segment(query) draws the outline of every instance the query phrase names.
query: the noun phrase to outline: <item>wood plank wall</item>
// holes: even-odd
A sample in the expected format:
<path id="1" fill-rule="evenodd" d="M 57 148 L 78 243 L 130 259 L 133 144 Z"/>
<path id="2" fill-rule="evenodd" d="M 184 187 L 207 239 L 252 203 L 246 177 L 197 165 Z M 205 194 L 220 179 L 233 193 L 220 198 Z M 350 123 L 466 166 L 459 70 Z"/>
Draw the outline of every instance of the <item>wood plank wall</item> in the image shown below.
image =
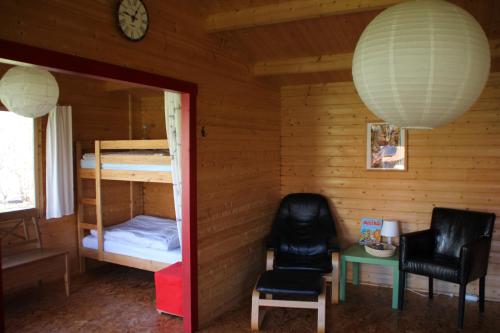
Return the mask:
<path id="1" fill-rule="evenodd" d="M 279 90 L 265 83 L 258 83 L 251 75 L 248 67 L 229 50 L 221 48 L 225 42 L 205 33 L 203 27 L 203 16 L 195 1 L 171 1 L 151 0 L 147 2 L 151 24 L 146 38 L 138 43 L 128 42 L 118 32 L 114 17 L 116 1 L 72 1 L 52 0 L 40 2 L 7 0 L 0 3 L 1 38 L 177 78 L 199 84 L 198 107 L 198 130 L 205 126 L 206 137 L 198 136 L 198 243 L 199 318 L 202 326 L 250 297 L 250 291 L 257 275 L 264 267 L 263 239 L 269 230 L 272 218 L 279 203 L 280 156 L 279 137 L 280 124 L 279 107 Z"/>
<path id="2" fill-rule="evenodd" d="M 148 91 L 141 90 L 139 91 L 132 90 L 134 121 L 132 125 L 134 139 L 163 139 L 167 138 L 166 131 L 164 97 L 164 92 Z M 172 184 L 143 183 L 141 189 L 143 197 L 143 214 L 175 219 L 175 210 L 174 206 Z"/>
<path id="3" fill-rule="evenodd" d="M 493 212 L 500 217 L 500 111 L 500 72 L 491 75 L 488 85 L 478 101 L 471 109 L 453 123 L 434 130 L 410 130 L 408 134 L 408 172 L 365 171 L 366 122 L 379 121 L 364 105 L 358 96 L 352 82 L 293 86 L 283 87 L 281 91 L 282 110 L 281 147 L 281 194 L 299 191 L 307 191 L 321 193 L 327 196 L 338 220 L 337 226 L 344 248 L 358 239 L 360 217 L 373 217 L 399 220 L 403 233 L 429 228 L 432 208 L 438 206 Z M 500 301 L 500 225 L 497 220 L 490 259 L 489 274 L 487 278 L 486 299 Z M 391 285 L 391 271 L 373 266 L 361 266 L 362 282 Z M 427 289 L 427 279 L 411 276 L 409 283 L 410 288 Z M 456 293 L 457 287 L 450 284 L 438 282 L 435 288 L 444 293 Z M 477 283 L 467 291 L 477 294 Z"/>

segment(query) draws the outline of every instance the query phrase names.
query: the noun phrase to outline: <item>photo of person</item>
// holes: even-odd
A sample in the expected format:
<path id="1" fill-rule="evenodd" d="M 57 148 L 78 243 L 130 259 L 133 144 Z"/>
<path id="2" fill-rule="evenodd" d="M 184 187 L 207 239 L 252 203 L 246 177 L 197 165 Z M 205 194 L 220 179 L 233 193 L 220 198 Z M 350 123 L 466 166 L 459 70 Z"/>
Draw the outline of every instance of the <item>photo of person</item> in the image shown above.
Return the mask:
<path id="1" fill-rule="evenodd" d="M 367 126 L 367 169 L 378 170 L 406 170 L 405 136 L 405 131 L 399 127 L 383 123 L 369 123 Z"/>

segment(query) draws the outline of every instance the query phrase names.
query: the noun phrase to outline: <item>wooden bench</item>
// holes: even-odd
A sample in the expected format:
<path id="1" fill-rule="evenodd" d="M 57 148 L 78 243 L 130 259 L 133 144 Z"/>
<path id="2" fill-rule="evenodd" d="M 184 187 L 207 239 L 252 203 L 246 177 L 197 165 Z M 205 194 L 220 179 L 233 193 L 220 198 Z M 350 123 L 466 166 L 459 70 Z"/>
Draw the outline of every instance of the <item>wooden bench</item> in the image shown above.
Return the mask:
<path id="1" fill-rule="evenodd" d="M 24 216 L 2 220 L 0 220 L 0 236 L 2 248 L 2 269 L 3 291 L 15 289 L 27 286 L 31 283 L 36 282 L 40 285 L 44 278 L 52 277 L 59 272 L 63 274 L 66 296 L 69 296 L 70 290 L 68 252 L 60 250 L 43 248 L 37 217 L 29 214 L 24 214 Z"/>

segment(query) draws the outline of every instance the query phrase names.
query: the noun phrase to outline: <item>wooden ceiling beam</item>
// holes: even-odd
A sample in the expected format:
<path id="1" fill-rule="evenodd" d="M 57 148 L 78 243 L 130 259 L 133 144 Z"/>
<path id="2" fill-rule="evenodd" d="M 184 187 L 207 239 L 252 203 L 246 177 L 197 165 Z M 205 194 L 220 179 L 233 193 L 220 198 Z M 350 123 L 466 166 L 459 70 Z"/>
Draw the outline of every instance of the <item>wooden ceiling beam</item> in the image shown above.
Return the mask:
<path id="1" fill-rule="evenodd" d="M 353 53 L 347 53 L 343 54 L 339 54 L 323 55 L 310 57 L 306 57 L 287 59 L 272 61 L 259 62 L 254 65 L 253 71 L 255 76 L 268 76 L 288 74 L 310 73 L 346 70 L 351 69 L 352 63 Z"/>
<path id="2" fill-rule="evenodd" d="M 303 0 L 296 0 L 286 2 L 247 8 L 212 14 L 206 19 L 206 30 L 209 32 L 216 32 L 261 26 L 293 21 L 336 15 L 375 10 L 382 9 L 394 4 L 400 3 L 405 0 Z"/>
<path id="3" fill-rule="evenodd" d="M 334 54 L 306 57 L 257 62 L 253 68 L 253 72 L 255 76 L 270 76 L 290 74 L 316 73 L 321 72 L 326 72 L 346 70 L 350 70 L 352 66 L 353 53 L 346 53 L 342 54 Z M 500 39 L 496 40 L 490 40 L 490 50 L 492 58 L 500 58 Z"/>

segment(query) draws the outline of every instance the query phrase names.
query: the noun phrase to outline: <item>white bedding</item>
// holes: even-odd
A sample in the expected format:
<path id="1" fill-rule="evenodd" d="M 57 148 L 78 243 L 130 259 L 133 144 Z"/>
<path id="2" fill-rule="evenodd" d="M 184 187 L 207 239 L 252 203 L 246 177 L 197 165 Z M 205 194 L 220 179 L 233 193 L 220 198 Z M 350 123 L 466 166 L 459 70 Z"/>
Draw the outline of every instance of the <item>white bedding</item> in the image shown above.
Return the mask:
<path id="1" fill-rule="evenodd" d="M 171 165 L 156 165 L 138 164 L 106 163 L 102 163 L 101 166 L 102 169 L 115 170 L 148 171 L 164 171 L 171 172 Z M 80 160 L 80 167 L 86 169 L 91 168 L 91 169 L 95 168 L 95 160 Z"/>
<path id="2" fill-rule="evenodd" d="M 150 171 L 171 171 L 171 165 L 167 164 L 158 165 L 140 164 L 133 164 L 111 163 L 102 163 L 101 167 L 102 169 L 117 170 L 127 170 Z M 159 156 L 165 156 L 169 154 L 165 151 L 137 150 L 132 151 L 122 152 L 103 152 L 102 155 L 113 155 L 120 156 L 140 155 L 152 156 L 150 155 Z M 91 153 L 84 153 L 80 162 L 80 168 L 95 168 L 95 154 Z"/>
<path id="3" fill-rule="evenodd" d="M 132 219 L 120 224 L 105 228 L 104 233 L 104 239 L 115 241 L 140 247 L 163 251 L 171 250 L 180 247 L 180 244 L 178 236 L 177 223 L 173 220 L 143 215 L 138 215 Z M 91 234 L 96 237 L 97 233 L 96 230 L 91 230 Z"/>
<path id="4" fill-rule="evenodd" d="M 112 240 L 104 240 L 104 251 L 148 260 L 152 260 L 169 264 L 171 264 L 182 261 L 182 257 L 181 248 L 177 248 L 173 250 L 165 251 L 147 248 Z M 83 247 L 93 249 L 98 249 L 98 238 L 90 234 L 83 238 Z"/>
<path id="5" fill-rule="evenodd" d="M 160 150 L 131 150 L 127 151 L 106 151 L 101 153 L 101 155 L 125 156 L 135 155 L 135 156 L 139 155 L 140 156 L 144 155 L 147 156 L 168 156 L 168 151 Z M 95 160 L 95 154 L 93 153 L 87 153 L 83 154 L 82 159 L 87 160 Z"/>

